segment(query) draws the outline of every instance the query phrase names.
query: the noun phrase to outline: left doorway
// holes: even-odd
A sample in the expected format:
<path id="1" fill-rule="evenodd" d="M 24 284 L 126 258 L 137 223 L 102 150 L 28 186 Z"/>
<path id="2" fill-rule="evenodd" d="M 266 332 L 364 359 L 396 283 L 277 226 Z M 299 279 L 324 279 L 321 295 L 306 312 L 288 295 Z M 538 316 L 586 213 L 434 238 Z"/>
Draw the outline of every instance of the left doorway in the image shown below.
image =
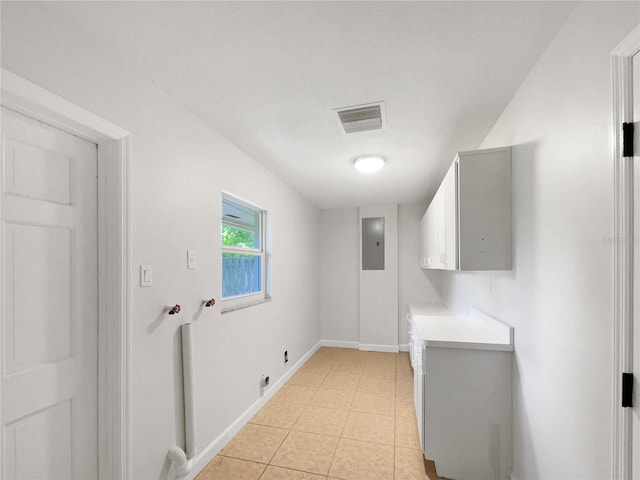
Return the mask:
<path id="1" fill-rule="evenodd" d="M 3 107 L 2 114 L 2 363 L 2 478 L 11 479 L 31 478 L 64 479 L 98 477 L 98 412 L 97 371 L 98 357 L 97 162 L 97 145 Z"/>

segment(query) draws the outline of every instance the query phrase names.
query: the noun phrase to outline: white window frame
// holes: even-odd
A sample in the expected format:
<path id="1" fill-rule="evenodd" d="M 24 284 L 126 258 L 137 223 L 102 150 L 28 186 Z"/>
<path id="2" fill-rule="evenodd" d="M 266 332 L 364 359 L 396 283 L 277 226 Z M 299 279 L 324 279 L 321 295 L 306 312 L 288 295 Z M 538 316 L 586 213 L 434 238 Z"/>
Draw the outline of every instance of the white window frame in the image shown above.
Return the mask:
<path id="1" fill-rule="evenodd" d="M 267 239 L 266 232 L 267 218 L 268 214 L 266 210 L 233 194 L 223 192 L 221 196 L 221 211 L 224 200 L 228 200 L 239 205 L 246 207 L 254 211 L 258 214 L 258 231 L 260 248 L 248 248 L 224 246 L 221 239 L 220 244 L 221 251 L 220 255 L 221 267 L 220 271 L 221 285 L 221 312 L 224 313 L 263 303 L 270 300 L 267 287 L 268 272 L 269 264 L 267 258 Z M 250 254 L 255 255 L 260 257 L 261 274 L 261 290 L 257 292 L 229 297 L 224 298 L 222 295 L 223 288 L 222 259 L 224 253 Z M 223 216 L 221 216 L 220 228 L 226 223 Z"/>

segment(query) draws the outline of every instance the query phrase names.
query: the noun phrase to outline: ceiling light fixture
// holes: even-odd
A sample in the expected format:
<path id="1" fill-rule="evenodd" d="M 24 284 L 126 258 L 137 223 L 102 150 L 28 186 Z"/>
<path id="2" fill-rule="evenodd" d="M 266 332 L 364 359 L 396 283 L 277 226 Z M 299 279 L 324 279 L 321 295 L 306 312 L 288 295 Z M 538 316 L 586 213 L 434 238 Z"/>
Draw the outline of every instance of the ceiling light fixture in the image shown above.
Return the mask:
<path id="1" fill-rule="evenodd" d="M 380 155 L 366 155 L 357 157 L 354 161 L 354 167 L 359 171 L 365 173 L 370 173 L 375 172 L 379 170 L 384 166 L 385 162 L 385 158 Z"/>

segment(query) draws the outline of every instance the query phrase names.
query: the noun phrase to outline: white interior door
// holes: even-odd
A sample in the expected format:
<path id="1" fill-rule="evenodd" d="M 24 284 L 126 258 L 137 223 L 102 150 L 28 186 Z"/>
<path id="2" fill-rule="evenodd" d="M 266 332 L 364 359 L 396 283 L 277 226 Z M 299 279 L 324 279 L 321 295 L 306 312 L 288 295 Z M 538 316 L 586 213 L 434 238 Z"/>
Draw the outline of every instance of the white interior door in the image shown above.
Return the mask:
<path id="1" fill-rule="evenodd" d="M 636 53 L 633 58 L 633 80 L 632 84 L 633 100 L 634 146 L 634 254 L 634 305 L 633 350 L 634 398 L 632 414 L 633 431 L 632 448 L 632 479 L 640 480 L 640 246 L 637 241 L 640 237 L 640 53 Z"/>
<path id="2" fill-rule="evenodd" d="M 93 479 L 98 477 L 97 418 L 97 145 L 4 108 L 2 112 L 2 337 L 2 382 L 1 386 L 2 460 L 0 476 L 4 479 Z"/>

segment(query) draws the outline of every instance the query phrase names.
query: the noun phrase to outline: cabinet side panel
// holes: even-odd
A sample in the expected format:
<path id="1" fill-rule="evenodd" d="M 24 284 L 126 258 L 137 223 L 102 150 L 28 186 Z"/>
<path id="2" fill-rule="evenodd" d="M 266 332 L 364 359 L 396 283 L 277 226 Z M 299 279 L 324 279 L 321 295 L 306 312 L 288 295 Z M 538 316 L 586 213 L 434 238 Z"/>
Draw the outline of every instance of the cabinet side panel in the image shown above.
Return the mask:
<path id="1" fill-rule="evenodd" d="M 446 241 L 445 252 L 445 262 L 444 269 L 449 270 L 456 270 L 458 267 L 458 257 L 457 244 L 458 240 L 457 229 L 457 162 L 454 161 L 451 166 L 444 180 L 445 190 L 445 237 Z"/>
<path id="2" fill-rule="evenodd" d="M 459 153 L 458 189 L 459 211 L 459 270 L 510 270 L 512 266 L 512 236 L 511 147 L 483 151 Z"/>
<path id="3" fill-rule="evenodd" d="M 434 461 L 439 475 L 446 478 L 465 479 L 488 479 L 505 480 L 509 478 L 511 467 L 511 371 L 512 353 L 506 352 L 426 347 L 423 367 L 424 375 L 424 457 Z"/>

